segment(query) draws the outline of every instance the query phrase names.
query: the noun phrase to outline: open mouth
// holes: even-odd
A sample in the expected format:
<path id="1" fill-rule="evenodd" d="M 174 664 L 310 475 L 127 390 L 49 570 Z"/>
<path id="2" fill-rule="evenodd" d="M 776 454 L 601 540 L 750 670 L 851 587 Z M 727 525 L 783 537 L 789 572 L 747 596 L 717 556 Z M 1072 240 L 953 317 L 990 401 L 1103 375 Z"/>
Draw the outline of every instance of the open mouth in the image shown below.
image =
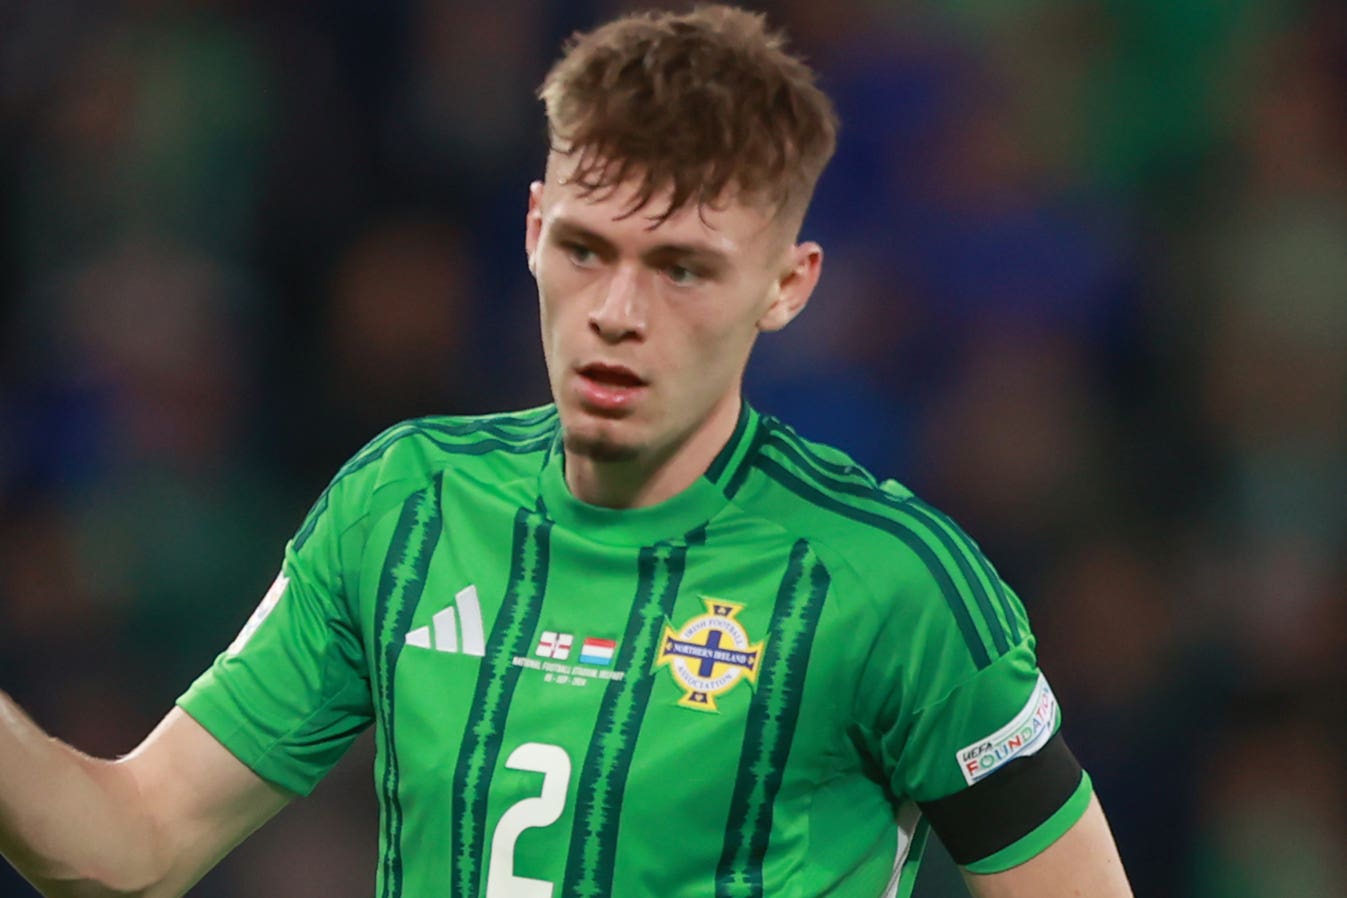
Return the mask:
<path id="1" fill-rule="evenodd" d="M 579 371 L 582 376 L 598 384 L 609 387 L 630 388 L 643 386 L 647 383 L 628 368 L 598 363 L 583 366 Z"/>
<path id="2" fill-rule="evenodd" d="M 592 413 L 607 417 L 622 417 L 630 414 L 645 394 L 647 383 L 632 370 L 622 366 L 602 363 L 592 363 L 577 369 L 578 377 L 575 384 L 581 405 Z"/>

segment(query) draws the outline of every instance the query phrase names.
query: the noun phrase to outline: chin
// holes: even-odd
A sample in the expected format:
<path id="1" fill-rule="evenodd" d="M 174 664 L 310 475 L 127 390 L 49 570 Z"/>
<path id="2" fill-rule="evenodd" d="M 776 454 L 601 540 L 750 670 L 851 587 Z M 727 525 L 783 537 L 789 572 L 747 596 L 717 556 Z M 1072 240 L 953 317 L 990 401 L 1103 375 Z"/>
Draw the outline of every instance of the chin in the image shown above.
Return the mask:
<path id="1" fill-rule="evenodd" d="M 587 458 L 597 462 L 605 463 L 631 461 L 639 456 L 641 450 L 637 446 L 620 441 L 607 434 L 582 433 L 567 429 L 563 433 L 563 444 L 567 452 L 579 457 Z"/>

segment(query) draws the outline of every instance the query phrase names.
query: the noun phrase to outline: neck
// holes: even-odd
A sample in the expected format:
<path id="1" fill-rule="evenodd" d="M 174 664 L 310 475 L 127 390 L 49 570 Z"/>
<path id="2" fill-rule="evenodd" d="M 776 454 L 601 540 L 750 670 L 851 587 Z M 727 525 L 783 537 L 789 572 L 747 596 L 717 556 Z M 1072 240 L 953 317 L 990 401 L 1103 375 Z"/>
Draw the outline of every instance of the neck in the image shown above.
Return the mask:
<path id="1" fill-rule="evenodd" d="M 609 508 L 639 508 L 661 503 L 684 491 L 703 475 L 729 440 L 737 424 L 741 406 L 740 395 L 736 392 L 690 434 L 677 439 L 667 448 L 640 455 L 629 460 L 606 462 L 565 450 L 565 481 L 572 495 L 583 502 Z"/>

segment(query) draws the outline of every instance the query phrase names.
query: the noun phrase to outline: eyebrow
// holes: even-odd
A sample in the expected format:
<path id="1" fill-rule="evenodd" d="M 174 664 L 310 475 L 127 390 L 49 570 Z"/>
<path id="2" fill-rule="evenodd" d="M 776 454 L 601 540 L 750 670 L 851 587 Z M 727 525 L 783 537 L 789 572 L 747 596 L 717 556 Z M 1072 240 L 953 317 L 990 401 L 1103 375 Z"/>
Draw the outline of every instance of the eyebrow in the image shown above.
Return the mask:
<path id="1" fill-rule="evenodd" d="M 642 258 L 692 258 L 709 265 L 722 266 L 729 263 L 729 255 L 708 245 L 699 243 L 663 243 L 647 249 L 641 253 Z M 569 219 L 557 218 L 550 224 L 554 240 L 581 240 L 603 254 L 615 255 L 616 247 L 607 238 Z"/>

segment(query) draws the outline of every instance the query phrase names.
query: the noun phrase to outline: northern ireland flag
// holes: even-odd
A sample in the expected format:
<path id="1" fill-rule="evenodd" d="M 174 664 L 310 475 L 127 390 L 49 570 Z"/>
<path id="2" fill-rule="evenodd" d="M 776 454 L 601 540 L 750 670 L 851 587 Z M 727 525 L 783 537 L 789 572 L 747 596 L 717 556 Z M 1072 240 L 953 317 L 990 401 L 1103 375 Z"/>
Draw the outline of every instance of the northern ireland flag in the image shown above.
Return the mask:
<path id="1" fill-rule="evenodd" d="M 581 648 L 580 663 L 585 665 L 603 667 L 612 665 L 616 644 L 615 640 L 600 639 L 591 637 L 584 640 Z"/>
<path id="2" fill-rule="evenodd" d="M 544 631 L 540 637 L 540 641 L 536 650 L 536 655 L 556 660 L 567 660 L 574 638 L 573 634 Z"/>

